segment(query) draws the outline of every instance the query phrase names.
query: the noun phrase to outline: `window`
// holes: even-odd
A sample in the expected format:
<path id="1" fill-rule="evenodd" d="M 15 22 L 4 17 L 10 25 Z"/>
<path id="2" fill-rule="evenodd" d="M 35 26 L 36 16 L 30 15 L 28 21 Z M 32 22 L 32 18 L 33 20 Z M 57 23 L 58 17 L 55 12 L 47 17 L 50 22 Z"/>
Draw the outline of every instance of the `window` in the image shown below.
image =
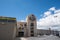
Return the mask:
<path id="1" fill-rule="evenodd" d="M 30 29 L 33 30 L 34 29 L 33 25 L 34 27 L 34 23 L 31 23 L 30 27 L 31 25 Z"/>
<path id="2" fill-rule="evenodd" d="M 16 20 L 8 20 L 8 22 L 16 22 Z"/>
<path id="3" fill-rule="evenodd" d="M 27 24 L 24 24 L 24 26 L 27 26 Z"/>
<path id="4" fill-rule="evenodd" d="M 31 36 L 34 36 L 34 34 L 31 34 Z"/>
<path id="5" fill-rule="evenodd" d="M 34 31 L 31 31 L 31 33 L 34 33 Z"/>
<path id="6" fill-rule="evenodd" d="M 0 19 L 0 22 L 7 22 L 7 20 Z"/>
<path id="7" fill-rule="evenodd" d="M 21 29 L 21 27 L 18 28 Z"/>
<path id="8" fill-rule="evenodd" d="M 34 26 L 34 23 L 31 23 L 31 26 Z"/>
<path id="9" fill-rule="evenodd" d="M 18 37 L 24 37 L 24 32 L 18 32 Z"/>

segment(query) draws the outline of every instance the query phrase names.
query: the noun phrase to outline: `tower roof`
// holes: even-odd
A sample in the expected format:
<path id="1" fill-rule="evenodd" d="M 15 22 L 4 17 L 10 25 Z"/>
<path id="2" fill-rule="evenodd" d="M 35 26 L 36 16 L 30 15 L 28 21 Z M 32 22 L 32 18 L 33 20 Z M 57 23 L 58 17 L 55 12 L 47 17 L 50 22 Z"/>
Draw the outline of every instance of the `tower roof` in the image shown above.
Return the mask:
<path id="1" fill-rule="evenodd" d="M 31 17 L 29 16 L 36 16 L 33 14 L 31 14 L 27 16 Z"/>

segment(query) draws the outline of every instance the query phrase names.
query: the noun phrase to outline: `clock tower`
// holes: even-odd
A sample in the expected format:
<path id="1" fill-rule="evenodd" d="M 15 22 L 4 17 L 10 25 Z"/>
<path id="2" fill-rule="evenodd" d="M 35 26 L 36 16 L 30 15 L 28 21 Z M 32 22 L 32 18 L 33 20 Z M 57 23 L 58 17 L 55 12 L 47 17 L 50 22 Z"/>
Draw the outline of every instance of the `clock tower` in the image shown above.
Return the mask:
<path id="1" fill-rule="evenodd" d="M 34 37 L 32 36 L 37 36 L 37 24 L 35 15 L 31 14 L 28 16 L 27 17 L 27 34 L 30 38 L 30 36 Z"/>

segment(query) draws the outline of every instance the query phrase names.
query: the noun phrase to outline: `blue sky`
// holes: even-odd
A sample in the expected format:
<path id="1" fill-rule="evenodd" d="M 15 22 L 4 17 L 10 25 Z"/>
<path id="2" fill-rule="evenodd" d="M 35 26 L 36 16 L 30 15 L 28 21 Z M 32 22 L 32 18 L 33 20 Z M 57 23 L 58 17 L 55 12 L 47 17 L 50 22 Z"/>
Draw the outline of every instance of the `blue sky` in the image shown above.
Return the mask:
<path id="1" fill-rule="evenodd" d="M 38 19 L 43 18 L 39 15 L 43 15 L 45 11 L 49 11 L 47 10 L 52 7 L 56 7 L 58 10 L 60 7 L 60 0 L 0 0 L 0 16 L 5 16 L 12 17 L 16 17 L 18 21 L 19 20 L 25 20 L 26 16 L 30 14 L 34 14 L 37 18 Z"/>

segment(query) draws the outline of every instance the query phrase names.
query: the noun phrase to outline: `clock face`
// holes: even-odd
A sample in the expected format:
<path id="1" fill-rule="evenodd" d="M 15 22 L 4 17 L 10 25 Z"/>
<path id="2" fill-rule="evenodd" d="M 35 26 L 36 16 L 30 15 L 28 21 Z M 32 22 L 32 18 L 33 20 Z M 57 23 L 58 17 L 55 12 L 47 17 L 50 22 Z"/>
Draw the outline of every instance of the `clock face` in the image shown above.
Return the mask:
<path id="1" fill-rule="evenodd" d="M 33 15 L 28 18 L 32 21 L 36 20 L 35 19 L 35 17 Z"/>

